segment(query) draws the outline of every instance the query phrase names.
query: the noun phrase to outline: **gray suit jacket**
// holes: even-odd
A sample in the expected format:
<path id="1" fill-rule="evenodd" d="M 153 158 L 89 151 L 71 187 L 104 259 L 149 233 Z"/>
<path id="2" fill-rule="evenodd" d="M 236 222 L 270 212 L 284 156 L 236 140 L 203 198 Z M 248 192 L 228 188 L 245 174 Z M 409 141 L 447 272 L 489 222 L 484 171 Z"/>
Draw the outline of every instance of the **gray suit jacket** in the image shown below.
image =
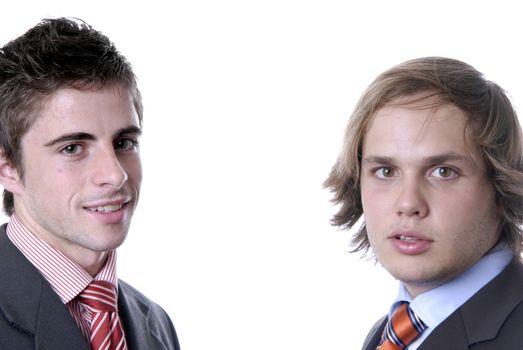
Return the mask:
<path id="1" fill-rule="evenodd" d="M 3 225 L 0 229 L 0 350 L 90 350 L 89 346 L 82 336 L 79 329 L 67 308 L 60 300 L 58 296 L 39 272 L 8 239 Z M 178 340 L 173 326 L 168 316 L 161 308 L 123 281 L 119 281 L 119 294 L 118 298 L 119 312 L 125 332 L 129 350 L 179 350 Z"/>
<path id="2" fill-rule="evenodd" d="M 523 266 L 520 261 L 514 259 L 502 272 L 480 290 L 438 326 L 432 332 L 417 349 L 421 350 L 523 350 Z M 387 321 L 385 316 L 371 329 L 363 346 L 362 350 L 375 350 Z"/>

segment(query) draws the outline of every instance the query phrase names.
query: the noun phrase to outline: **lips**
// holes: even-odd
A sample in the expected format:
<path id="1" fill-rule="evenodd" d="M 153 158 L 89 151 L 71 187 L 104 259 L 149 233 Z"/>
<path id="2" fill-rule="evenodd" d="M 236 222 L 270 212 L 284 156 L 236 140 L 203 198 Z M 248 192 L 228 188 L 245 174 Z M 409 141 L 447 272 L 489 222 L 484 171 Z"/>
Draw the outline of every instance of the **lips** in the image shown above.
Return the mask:
<path id="1" fill-rule="evenodd" d="M 85 205 L 84 204 L 83 208 L 92 212 L 99 213 L 110 213 L 115 212 L 119 210 L 132 200 L 126 196 L 125 198 L 119 198 L 108 200 L 99 201 Z"/>
<path id="2" fill-rule="evenodd" d="M 398 230 L 391 234 L 388 238 L 392 243 L 393 247 L 401 254 L 408 255 L 415 255 L 420 254 L 430 249 L 430 247 L 434 241 L 428 237 L 424 235 L 419 232 L 410 230 Z"/>
<path id="3" fill-rule="evenodd" d="M 133 208 L 129 205 L 133 202 L 131 197 L 127 197 L 125 198 L 121 198 L 95 202 L 97 203 L 90 203 L 83 207 L 89 215 L 92 221 L 97 224 L 108 225 L 120 225 L 129 221 L 132 214 Z"/>

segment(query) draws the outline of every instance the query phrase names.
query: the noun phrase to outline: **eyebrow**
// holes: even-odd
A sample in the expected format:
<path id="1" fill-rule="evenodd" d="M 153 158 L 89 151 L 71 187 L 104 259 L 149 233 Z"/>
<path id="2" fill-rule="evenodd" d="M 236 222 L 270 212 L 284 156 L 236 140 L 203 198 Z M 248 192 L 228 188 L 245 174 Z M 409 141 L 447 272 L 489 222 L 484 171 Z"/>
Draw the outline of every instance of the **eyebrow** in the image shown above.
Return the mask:
<path id="1" fill-rule="evenodd" d="M 121 137 L 125 135 L 132 134 L 141 135 L 142 133 L 142 129 L 136 126 L 130 126 L 126 128 L 123 128 L 114 133 L 114 137 L 112 138 L 116 139 Z"/>
<path id="2" fill-rule="evenodd" d="M 83 132 L 75 132 L 71 133 L 68 133 L 60 136 L 44 144 L 45 147 L 50 147 L 60 143 L 75 141 L 89 140 L 91 141 L 96 140 L 95 136 L 91 134 Z M 128 127 L 117 130 L 113 135 L 113 138 L 116 139 L 121 137 L 124 135 L 133 134 L 142 135 L 142 129 L 136 126 L 130 126 Z"/>
<path id="3" fill-rule="evenodd" d="M 75 133 L 71 133 L 65 134 L 54 139 L 44 144 L 44 146 L 49 147 L 53 146 L 60 143 L 72 141 L 89 140 L 95 140 L 94 136 L 90 134 L 82 132 L 77 132 Z"/>
<path id="4" fill-rule="evenodd" d="M 453 152 L 445 153 L 445 154 L 430 156 L 424 159 L 425 162 L 429 164 L 434 164 L 445 163 L 451 161 L 458 161 L 467 162 L 472 161 L 470 157 Z M 369 156 L 362 159 L 362 163 L 387 164 L 391 164 L 395 163 L 394 158 L 385 156 Z"/>

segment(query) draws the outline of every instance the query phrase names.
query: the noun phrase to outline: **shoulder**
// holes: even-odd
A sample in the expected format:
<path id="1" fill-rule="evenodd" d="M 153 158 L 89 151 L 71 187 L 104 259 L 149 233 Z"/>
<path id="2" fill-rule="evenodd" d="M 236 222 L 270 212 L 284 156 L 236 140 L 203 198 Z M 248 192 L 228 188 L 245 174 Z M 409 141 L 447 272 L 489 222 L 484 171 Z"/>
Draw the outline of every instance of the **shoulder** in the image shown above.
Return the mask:
<path id="1" fill-rule="evenodd" d="M 492 285 L 487 290 L 484 296 L 482 306 L 476 305 L 483 310 L 483 315 L 489 315 L 489 318 L 483 319 L 483 323 L 492 323 L 495 327 L 492 333 L 493 345 L 492 349 L 521 349 L 521 343 L 519 339 L 521 334 L 521 326 L 523 322 L 523 266 L 520 260 L 514 259 L 500 275 L 497 281 L 494 279 Z"/>
<path id="2" fill-rule="evenodd" d="M 157 342 L 162 345 L 165 345 L 165 349 L 179 349 L 179 345 L 177 335 L 172 322 L 170 318 L 163 308 L 126 282 L 119 280 L 118 292 L 119 296 L 118 298 L 119 310 L 123 319 L 126 330 L 126 337 L 135 338 L 131 343 L 140 344 L 144 347 L 146 338 L 153 337 L 146 341 Z M 160 349 L 159 345 L 156 347 Z"/>
<path id="3" fill-rule="evenodd" d="M 119 294 L 126 303 L 128 308 L 134 312 L 139 311 L 150 319 L 160 321 L 167 321 L 171 324 L 170 318 L 161 306 L 151 300 L 139 291 L 127 283 L 119 279 Z"/>
<path id="4" fill-rule="evenodd" d="M 514 259 L 499 275 L 481 289 L 464 304 L 437 327 L 433 331 L 423 344 L 423 349 L 439 349 L 441 344 L 467 344 L 472 349 L 478 348 L 485 349 L 502 349 L 506 350 L 521 349 L 521 343 L 519 339 L 523 322 L 523 265 L 518 260 Z"/>
<path id="5" fill-rule="evenodd" d="M 157 309 L 157 308 L 161 309 L 160 306 L 155 303 L 135 288 L 131 286 L 131 285 L 120 279 L 118 281 L 118 292 L 122 294 L 128 302 L 132 303 L 137 306 L 142 307 L 140 306 L 145 306 L 149 308 Z"/>

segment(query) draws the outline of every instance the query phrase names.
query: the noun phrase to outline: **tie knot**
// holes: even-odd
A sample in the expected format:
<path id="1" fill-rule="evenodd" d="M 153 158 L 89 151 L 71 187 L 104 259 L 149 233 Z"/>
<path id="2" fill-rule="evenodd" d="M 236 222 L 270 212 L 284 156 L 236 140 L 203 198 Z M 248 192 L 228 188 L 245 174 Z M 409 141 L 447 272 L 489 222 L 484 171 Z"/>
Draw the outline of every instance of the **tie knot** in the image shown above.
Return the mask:
<path id="1" fill-rule="evenodd" d="M 410 307 L 408 303 L 401 303 L 395 310 L 390 320 L 384 329 L 383 340 L 382 344 L 377 348 L 381 350 L 398 349 L 403 349 L 413 342 L 427 327 L 422 320 L 417 317 Z"/>
<path id="2" fill-rule="evenodd" d="M 115 312 L 117 309 L 117 298 L 116 289 L 111 283 L 103 281 L 93 281 L 79 294 L 78 299 L 79 302 L 89 308 L 93 312 Z"/>
<path id="3" fill-rule="evenodd" d="M 400 331 L 412 333 L 416 332 L 416 335 L 422 333 L 427 326 L 423 322 L 412 310 L 407 302 L 402 302 L 396 309 L 393 314 L 392 319 L 392 324 L 394 328 Z"/>

